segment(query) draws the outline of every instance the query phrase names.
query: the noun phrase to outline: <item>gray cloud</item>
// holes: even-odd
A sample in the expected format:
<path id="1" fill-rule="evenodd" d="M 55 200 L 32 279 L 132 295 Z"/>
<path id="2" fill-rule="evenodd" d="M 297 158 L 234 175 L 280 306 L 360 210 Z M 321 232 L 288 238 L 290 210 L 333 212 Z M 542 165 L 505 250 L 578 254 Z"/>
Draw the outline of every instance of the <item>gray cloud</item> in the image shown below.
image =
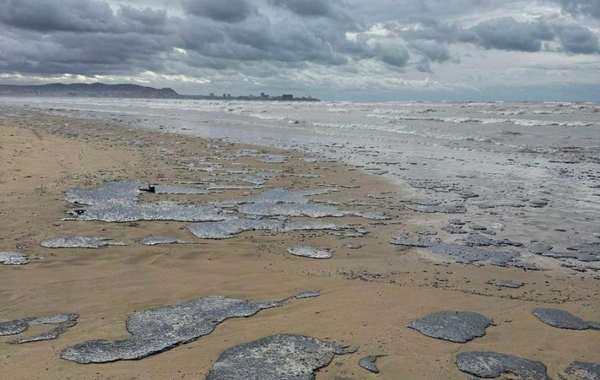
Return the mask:
<path id="1" fill-rule="evenodd" d="M 431 66 L 431 62 L 443 63 L 448 61 L 452 58 L 446 45 L 432 40 L 416 40 L 409 43 L 409 46 L 411 50 L 417 54 L 422 56 L 421 60 L 414 65 L 418 72 L 433 73 Z"/>
<path id="2" fill-rule="evenodd" d="M 427 17 L 439 20 L 449 20 L 467 15 L 475 15 L 496 10 L 507 10 L 514 9 L 516 4 L 526 2 L 530 0 L 505 0 L 501 1 L 495 0 L 371 0 L 367 1 L 363 0 L 343 0 L 344 3 L 349 12 L 354 15 L 359 15 L 364 20 L 368 22 L 379 22 L 384 23 L 392 20 L 396 22 L 404 23 L 416 17 Z"/>
<path id="3" fill-rule="evenodd" d="M 182 5 L 185 11 L 189 14 L 222 22 L 237 23 L 246 19 L 256 12 L 256 9 L 252 6 L 248 0 L 182 0 Z"/>
<path id="4" fill-rule="evenodd" d="M 5 77 L 18 73 L 20 78 L 60 76 L 64 74 L 137 78 L 148 70 L 150 78 L 167 76 L 187 78 L 181 86 L 192 86 L 194 77 L 226 84 L 232 89 L 252 83 L 270 83 L 285 88 L 287 82 L 293 82 L 296 88 L 309 88 L 316 83 L 327 88 L 349 86 L 417 86 L 435 82 L 456 82 L 458 86 L 478 86 L 482 82 L 494 80 L 485 74 L 499 66 L 507 77 L 521 72 L 526 80 L 538 74 L 546 80 L 544 69 L 532 64 L 577 61 L 567 73 L 592 72 L 593 63 L 580 63 L 595 57 L 569 58 L 574 54 L 591 55 L 600 53 L 597 31 L 600 2 L 596 0 L 541 0 L 556 6 L 539 8 L 529 0 L 397 0 L 202 0 L 0 0 L 0 73 Z M 496 18 L 498 14 L 511 14 L 515 17 Z M 505 50 L 514 52 L 505 60 Z M 490 50 L 481 55 L 481 49 Z"/>
<path id="5" fill-rule="evenodd" d="M 590 54 L 599 53 L 600 51 L 598 36 L 593 33 L 589 29 L 577 24 L 570 24 L 566 25 L 561 25 L 555 26 L 555 28 L 558 38 L 561 43 L 564 50 L 569 53 L 580 54 Z"/>
<path id="6" fill-rule="evenodd" d="M 442 63 L 450 60 L 451 58 L 448 48 L 444 45 L 435 41 L 421 40 L 416 40 L 418 41 L 413 41 L 409 44 L 410 48 L 414 50 L 425 58 L 429 61 L 433 61 Z"/>
<path id="7" fill-rule="evenodd" d="M 483 21 L 468 29 L 462 27 L 456 24 L 443 23 L 434 18 L 427 16 L 412 17 L 410 22 L 418 24 L 418 28 L 406 28 L 396 23 L 385 24 L 386 29 L 408 41 L 411 49 L 423 56 L 423 60 L 415 67 L 419 70 L 425 72 L 430 72 L 430 61 L 444 62 L 450 59 L 449 55 L 442 44 L 463 43 L 472 43 L 486 49 L 528 52 L 539 52 L 543 50 L 552 50 L 547 42 L 558 41 L 562 47 L 562 52 L 578 54 L 594 54 L 599 52 L 598 36 L 588 28 L 579 24 L 565 24 L 560 22 L 558 18 L 528 22 L 520 22 L 511 17 L 498 18 Z"/>
<path id="8" fill-rule="evenodd" d="M 405 28 L 404 25 L 396 23 L 388 23 L 383 26 L 388 30 L 408 41 L 419 40 L 431 40 L 444 43 L 479 43 L 482 39 L 472 30 L 466 29 L 455 23 L 447 23 L 440 21 L 433 17 L 421 15 L 422 16 L 411 17 L 408 21 L 409 24 L 418 24 L 420 28 Z"/>
<path id="9" fill-rule="evenodd" d="M 20 28 L 36 30 L 44 32 L 57 31 L 110 31 L 114 23 L 114 13 L 107 3 L 103 1 L 86 0 L 0 0 L 0 21 L 5 24 Z"/>
<path id="10" fill-rule="evenodd" d="M 156 26 L 161 26 L 166 24 L 167 20 L 167 12 L 164 10 L 154 10 L 150 8 L 140 9 L 135 8 L 128 6 L 119 8 L 119 13 L 124 19 L 128 20 L 133 23 L 138 23 L 143 25 Z"/>
<path id="11" fill-rule="evenodd" d="M 122 34 L 88 33 L 83 41 L 78 35 L 70 33 L 60 33 L 49 39 L 30 40 L 24 43 L 14 44 L 15 39 L 3 37 L 0 41 L 0 50 L 6 53 L 0 59 L 0 67 L 2 72 L 13 72 L 47 74 L 62 74 L 66 73 L 86 75 L 124 74 L 132 73 L 132 66 L 138 71 L 160 69 L 162 62 L 158 57 L 171 49 L 169 37 L 150 35 L 144 38 L 132 33 Z"/>
<path id="12" fill-rule="evenodd" d="M 91 0 L 0 0 L 0 49 L 3 53 L 0 57 L 0 71 L 10 73 L 65 74 L 99 75 L 119 73 L 124 75 L 147 70 L 159 69 L 164 63 L 157 58 L 172 50 L 178 43 L 179 38 L 175 33 L 176 28 L 164 10 L 140 9 L 125 6 L 114 12 L 107 2 Z"/>
<path id="13" fill-rule="evenodd" d="M 336 13 L 332 5 L 331 0 L 270 0 L 270 3 L 275 6 L 285 8 L 298 15 L 309 17 L 335 17 Z"/>
<path id="14" fill-rule="evenodd" d="M 315 21 L 306 23 L 293 19 L 285 19 L 274 22 L 265 16 L 256 15 L 246 20 L 234 25 L 189 18 L 182 21 L 180 30 L 185 49 L 189 49 L 204 56 L 219 59 L 250 61 L 311 62 L 330 65 L 343 65 L 349 60 L 345 52 L 352 51 L 357 52 L 365 48 L 359 43 L 352 43 L 345 38 L 345 30 L 343 26 L 338 24 L 333 25 L 327 21 Z"/>
<path id="15" fill-rule="evenodd" d="M 376 57 L 382 62 L 394 67 L 401 68 L 405 67 L 408 63 L 410 58 L 410 54 L 405 46 L 400 44 L 390 44 L 388 43 L 383 45 L 378 45 L 374 50 L 376 53 Z"/>
<path id="16" fill-rule="evenodd" d="M 541 50 L 542 46 L 542 41 L 548 41 L 554 39 L 554 33 L 551 28 L 543 22 L 517 22 L 513 17 L 506 17 L 504 18 L 494 19 L 480 23 L 471 29 L 480 37 L 480 45 L 487 49 L 494 49 L 514 51 L 537 52 Z"/>
<path id="17" fill-rule="evenodd" d="M 600 1 L 596 0 L 558 0 L 562 7 L 565 12 L 577 15 L 584 15 L 600 19 Z"/>
<path id="18" fill-rule="evenodd" d="M 418 71 L 424 73 L 433 73 L 433 72 L 430 65 L 430 61 L 426 60 L 427 59 L 422 59 L 422 60 L 416 63 L 415 67 L 417 70 Z"/>

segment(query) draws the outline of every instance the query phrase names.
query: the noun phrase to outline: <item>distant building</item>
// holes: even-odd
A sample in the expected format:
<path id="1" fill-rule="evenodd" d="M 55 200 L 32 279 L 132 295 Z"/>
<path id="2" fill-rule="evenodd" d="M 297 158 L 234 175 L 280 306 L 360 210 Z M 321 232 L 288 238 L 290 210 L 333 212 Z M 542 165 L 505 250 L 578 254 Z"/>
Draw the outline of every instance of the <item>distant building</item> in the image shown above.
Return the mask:
<path id="1" fill-rule="evenodd" d="M 215 94 L 214 93 L 210 93 L 210 97 L 215 97 Z"/>
<path id="2" fill-rule="evenodd" d="M 282 100 L 293 100 L 293 94 L 283 94 L 282 96 Z"/>
<path id="3" fill-rule="evenodd" d="M 266 98 L 266 95 L 263 91 L 260 95 L 260 96 L 262 99 Z"/>

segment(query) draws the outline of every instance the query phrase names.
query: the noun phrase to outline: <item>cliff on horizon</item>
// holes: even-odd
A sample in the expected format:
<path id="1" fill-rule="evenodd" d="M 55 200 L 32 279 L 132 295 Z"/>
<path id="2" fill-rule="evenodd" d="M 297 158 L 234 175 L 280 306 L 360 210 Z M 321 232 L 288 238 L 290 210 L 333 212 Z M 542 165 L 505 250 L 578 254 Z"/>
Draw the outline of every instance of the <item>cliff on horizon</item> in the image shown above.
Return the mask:
<path id="1" fill-rule="evenodd" d="M 37 85 L 0 85 L 0 96 L 53 96 L 94 97 L 135 98 L 179 98 L 180 96 L 177 92 L 170 88 L 166 88 L 160 89 L 132 84 L 107 84 L 99 83 L 87 84 L 81 83 L 69 84 L 53 83 L 55 84 Z"/>

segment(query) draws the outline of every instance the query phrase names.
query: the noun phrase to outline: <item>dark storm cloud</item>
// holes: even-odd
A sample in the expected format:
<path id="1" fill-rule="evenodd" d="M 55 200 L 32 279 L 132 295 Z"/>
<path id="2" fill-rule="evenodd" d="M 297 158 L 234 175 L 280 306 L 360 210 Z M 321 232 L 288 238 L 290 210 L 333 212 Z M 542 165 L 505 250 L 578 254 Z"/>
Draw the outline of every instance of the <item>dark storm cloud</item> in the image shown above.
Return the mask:
<path id="1" fill-rule="evenodd" d="M 513 51 L 536 52 L 540 51 L 542 47 L 542 41 L 548 41 L 553 39 L 555 35 L 551 28 L 543 22 L 519 22 L 511 17 L 506 17 L 483 22 L 472 28 L 480 39 L 480 45 L 487 49 L 495 49 Z"/>
<path id="2" fill-rule="evenodd" d="M 114 13 L 107 3 L 103 1 L 85 0 L 0 0 L 0 21 L 5 24 L 20 28 L 35 30 L 44 32 L 55 31 L 109 31 L 113 27 L 114 19 Z"/>
<path id="3" fill-rule="evenodd" d="M 172 50 L 179 39 L 175 33 L 176 29 L 165 10 L 140 9 L 129 7 L 121 7 L 116 13 L 106 2 L 94 0 L 0 0 L 0 71 L 5 73 L 70 74 L 92 75 L 97 74 L 129 74 L 133 72 L 160 68 L 163 62 L 157 58 Z"/>
<path id="4" fill-rule="evenodd" d="M 577 54 L 594 54 L 599 51 L 597 35 L 589 29 L 579 24 L 562 24 L 552 19 L 527 22 L 520 22 L 511 17 L 497 18 L 484 21 L 468 29 L 462 27 L 456 24 L 444 23 L 428 16 L 413 17 L 410 22 L 418 24 L 418 28 L 407 29 L 395 23 L 389 23 L 385 25 L 386 29 L 393 33 L 410 42 L 408 46 L 423 56 L 423 60 L 417 68 L 422 71 L 429 71 L 429 61 L 449 60 L 449 55 L 445 53 L 441 44 L 464 43 L 471 43 L 486 49 L 527 52 L 539 52 L 544 50 L 544 42 L 557 41 L 562 47 L 563 52 Z M 435 54 L 441 54 L 437 59 Z"/>
<path id="5" fill-rule="evenodd" d="M 152 55 L 152 52 L 158 52 L 170 50 L 170 47 L 165 48 L 165 43 L 168 47 L 171 41 L 167 38 L 158 36 L 150 36 L 143 38 L 139 35 L 129 33 L 114 35 L 103 33 L 98 33 L 88 34 L 84 44 L 79 36 L 71 33 L 57 34 L 53 40 L 63 48 L 63 57 L 55 57 L 55 59 L 65 63 L 73 62 L 109 65 L 123 63 L 137 63 L 142 62 Z"/>
<path id="6" fill-rule="evenodd" d="M 352 59 L 357 60 L 374 57 L 378 54 L 364 39 L 348 40 L 347 32 L 361 32 L 364 27 L 348 17 L 331 18 L 299 16 L 286 10 L 280 17 L 270 17 L 260 12 L 256 12 L 243 21 L 236 23 L 224 23 L 213 20 L 191 16 L 181 20 L 179 29 L 184 49 L 215 59 L 240 60 L 238 61 L 310 62 L 325 65 L 344 65 Z"/>
<path id="7" fill-rule="evenodd" d="M 600 1 L 596 0 L 558 0 L 562 7 L 565 12 L 577 15 L 583 15 L 600 19 Z"/>
<path id="8" fill-rule="evenodd" d="M 135 76 L 145 71 L 192 78 L 230 77 L 235 78 L 296 78 L 298 85 L 306 85 L 302 80 L 319 81 L 319 75 L 358 76 L 347 83 L 359 83 L 372 68 L 375 74 L 410 78 L 415 72 L 432 73 L 452 64 L 461 71 L 460 58 L 481 49 L 524 52 L 554 51 L 564 55 L 600 53 L 595 28 L 600 0 L 542 0 L 553 5 L 555 14 L 524 22 L 510 17 L 490 18 L 512 9 L 523 9 L 523 19 L 532 19 L 525 0 L 358 0 L 0 0 L 0 74 L 20 73 L 25 76 L 48 76 L 65 74 Z"/>
<path id="9" fill-rule="evenodd" d="M 557 40 L 561 45 L 563 50 L 568 53 L 579 54 L 594 54 L 599 52 L 598 36 L 586 27 L 578 24 L 553 24 L 544 21 L 526 22 L 518 22 L 511 18 L 501 18 L 483 22 L 472 28 L 479 38 L 479 44 L 486 49 L 492 49 L 529 52 L 538 52 L 542 50 L 543 42 Z"/>
<path id="10" fill-rule="evenodd" d="M 167 21 L 167 14 L 166 10 L 154 10 L 149 8 L 143 9 L 139 9 L 128 6 L 120 8 L 118 13 L 122 18 L 131 22 L 132 23 L 137 23 L 142 25 L 151 26 L 162 26 L 166 25 Z"/>
<path id="11" fill-rule="evenodd" d="M 212 23 L 193 18 L 182 21 L 181 36 L 185 44 L 184 48 L 211 58 L 247 61 L 270 61 L 293 62 L 306 61 L 334 65 L 339 65 L 347 62 L 347 58 L 336 50 L 336 35 L 331 35 L 325 26 L 320 27 L 316 24 L 306 24 L 296 21 L 287 20 L 273 23 L 269 18 L 256 16 L 236 25 Z"/>
<path id="12" fill-rule="evenodd" d="M 309 17 L 335 17 L 336 13 L 332 5 L 331 0 L 268 0 L 273 6 L 285 8 L 298 15 Z"/>
<path id="13" fill-rule="evenodd" d="M 116 14 L 106 2 L 94 0 L 0 0 L 0 23 L 22 29 L 38 31 L 42 33 L 63 32 L 75 32 L 88 33 L 92 32 L 121 33 L 131 32 L 148 33 L 164 32 L 168 19 L 166 10 L 140 9 L 127 6 L 120 8 Z"/>
<path id="14" fill-rule="evenodd" d="M 183 9 L 189 14 L 210 19 L 221 22 L 236 23 L 240 22 L 246 19 L 256 12 L 256 10 L 248 0 L 182 0 Z"/>
<path id="15" fill-rule="evenodd" d="M 126 74 L 131 73 L 133 68 L 140 70 L 153 70 L 161 67 L 162 61 L 157 58 L 167 50 L 171 41 L 166 36 L 148 35 L 144 37 L 132 33 L 118 34 L 96 33 L 88 33 L 83 41 L 78 34 L 61 32 L 54 35 L 50 38 L 46 36 L 41 36 L 16 44 L 14 38 L 6 38 L 10 35 L 2 30 L 2 38 L 0 38 L 0 50 L 5 53 L 0 58 L 0 68 L 2 72 L 38 73 L 43 74 L 62 74 L 66 73 L 86 75 Z"/>
<path id="16" fill-rule="evenodd" d="M 592 54 L 600 52 L 600 48 L 598 38 L 599 37 L 588 29 L 580 25 L 574 24 L 570 24 L 566 25 L 560 25 L 555 27 L 558 38 L 561 43 L 564 50 L 569 53 L 580 54 Z"/>
<path id="17" fill-rule="evenodd" d="M 309 62 L 325 65 L 344 65 L 351 59 L 361 59 L 379 56 L 387 62 L 396 66 L 403 65 L 402 53 L 381 51 L 375 52 L 364 40 L 348 41 L 345 32 L 362 30 L 360 26 L 350 18 L 313 18 L 306 20 L 299 16 L 271 19 L 243 2 L 231 0 L 184 1 L 190 14 L 182 18 L 169 17 L 165 10 L 141 9 L 125 6 L 113 11 L 106 2 L 91 0 L 23 0 L 0 0 L 5 12 L 0 20 L 5 25 L 0 35 L 0 45 L 3 54 L 0 58 L 0 71 L 5 72 L 96 74 L 126 73 L 128 68 L 131 73 L 160 68 L 170 60 L 177 60 L 193 67 L 205 67 L 215 69 L 238 67 L 240 62 L 281 62 L 288 65 L 300 62 Z M 174 48 L 186 49 L 189 54 L 174 54 Z"/>

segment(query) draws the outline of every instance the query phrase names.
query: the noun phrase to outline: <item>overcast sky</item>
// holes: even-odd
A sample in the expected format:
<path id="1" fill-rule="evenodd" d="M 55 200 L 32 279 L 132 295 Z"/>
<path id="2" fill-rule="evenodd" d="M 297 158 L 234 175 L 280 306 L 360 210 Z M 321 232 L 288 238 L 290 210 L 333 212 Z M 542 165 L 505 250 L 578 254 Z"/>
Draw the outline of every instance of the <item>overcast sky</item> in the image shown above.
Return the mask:
<path id="1" fill-rule="evenodd" d="M 181 93 L 221 93 L 244 94 L 266 92 L 317 96 L 330 100 L 394 100 L 417 99 L 443 100 L 544 99 L 576 100 L 581 99 L 600 100 L 600 0 L 0 0 L 0 83 L 100 82 L 111 83 L 129 82 L 159 87 L 171 87 Z"/>

